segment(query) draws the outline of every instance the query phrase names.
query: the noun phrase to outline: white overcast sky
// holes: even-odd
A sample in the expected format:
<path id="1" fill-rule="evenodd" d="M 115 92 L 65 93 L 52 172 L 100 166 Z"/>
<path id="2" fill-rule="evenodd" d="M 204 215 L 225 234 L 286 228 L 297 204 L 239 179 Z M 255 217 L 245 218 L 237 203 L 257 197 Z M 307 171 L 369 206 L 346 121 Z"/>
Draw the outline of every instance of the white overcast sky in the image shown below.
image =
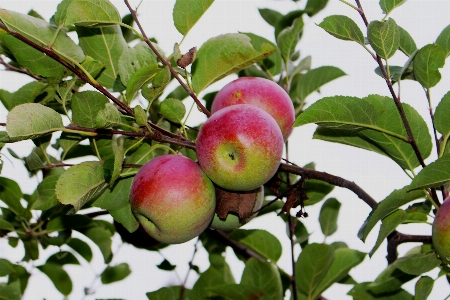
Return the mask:
<path id="1" fill-rule="evenodd" d="M 362 20 L 355 11 L 337 0 L 330 0 L 326 9 L 311 19 L 305 18 L 306 25 L 303 37 L 298 47 L 302 56 L 312 55 L 312 68 L 325 65 L 338 66 L 348 75 L 322 87 L 321 94 L 316 93 L 307 99 L 309 104 L 325 96 L 342 95 L 362 97 L 372 94 L 390 95 L 383 80 L 372 72 L 377 65 L 364 49 L 355 43 L 335 39 L 316 26 L 327 16 L 334 14 L 348 15 L 364 30 Z M 374 153 L 350 147 L 311 139 L 316 125 L 309 125 L 294 129 L 289 142 L 291 160 L 300 166 L 315 161 L 317 169 L 354 181 L 378 201 L 382 200 L 394 189 L 407 185 L 411 181 L 396 164 L 387 158 Z M 171 263 L 176 264 L 178 277 L 172 272 L 160 271 L 154 266 L 164 260 L 160 254 L 136 249 L 128 245 L 122 245 L 112 263 L 128 262 L 133 272 L 127 280 L 110 286 L 100 286 L 97 280 L 95 295 L 84 299 L 107 298 L 146 299 L 145 293 L 170 284 L 180 284 L 180 277 L 184 279 L 193 248 L 193 241 L 180 245 L 172 246 L 161 252 Z M 216 0 L 200 21 L 190 32 L 182 45 L 182 52 L 194 46 L 199 47 L 208 38 L 230 32 L 251 32 L 265 37 L 273 41 L 273 30 L 259 15 L 257 8 L 272 8 L 283 13 L 303 7 L 307 0 L 296 2 L 285 0 L 261 1 L 246 0 L 242 1 Z M 443 28 L 450 24 L 450 0 L 409 0 L 390 15 L 411 34 L 419 48 L 434 41 Z M 344 241 L 351 247 L 368 253 L 377 239 L 376 227 L 364 245 L 355 235 L 370 211 L 368 206 L 347 190 L 336 188 L 330 196 L 335 197 L 342 203 L 338 232 L 327 239 L 327 242 Z M 140 19 L 148 35 L 156 38 L 166 53 L 171 53 L 174 42 L 179 42 L 182 38 L 172 24 L 172 12 L 174 1 L 144 0 L 139 12 Z M 104 267 L 100 252 L 93 246 L 95 259 L 91 266 L 66 266 L 75 285 L 69 299 L 83 299 L 83 287 L 91 286 L 95 277 Z M 263 228 L 278 236 L 283 244 L 283 255 L 279 262 L 280 267 L 290 272 L 289 249 L 284 223 L 271 214 L 248 224 L 244 228 Z M 359 282 L 373 280 L 386 265 L 386 244 L 384 243 L 372 258 L 368 258 L 350 273 Z M 34 269 L 24 299 L 61 299 L 60 295 L 46 276 Z M 26 13 L 32 8 L 47 19 L 53 14 L 59 1 L 0 0 L 0 8 Z M 402 101 L 411 105 L 429 122 L 427 102 L 422 89 L 418 83 L 404 81 L 402 85 Z M 5 160 L 2 175 L 20 181 L 24 192 L 31 192 L 38 180 L 30 180 L 26 171 L 17 160 Z M 320 206 L 306 208 L 310 217 L 303 221 L 312 235 L 309 242 L 324 242 L 317 219 Z M 0 88 L 14 92 L 23 85 L 27 77 L 0 71 Z M 441 83 L 431 91 L 434 107 L 449 89 L 450 68 L 448 58 L 442 74 Z M 383 16 L 377 0 L 361 0 L 363 7 L 369 20 L 379 19 Z M 0 256 L 19 261 L 23 255 L 21 248 L 11 249 L 4 240 L 0 240 Z M 351 286 L 336 285 L 323 294 L 327 299 L 351 299 L 346 294 Z M 444 299 L 450 292 L 445 278 L 439 278 L 429 299 Z M 419 234 L 431 234 L 431 226 L 400 226 L 401 232 Z M 228 251 L 228 258 L 237 282 L 239 282 L 243 264 Z M 22 142 L 10 146 L 22 156 L 29 155 L 31 143 Z M 203 271 L 207 266 L 207 254 L 201 250 L 194 261 Z M 407 57 L 399 52 L 390 61 L 390 65 L 403 65 Z M 229 76 L 213 85 L 209 91 L 216 90 L 234 78 Z M 124 1 L 112 1 L 123 15 L 127 13 Z M 204 115 L 197 113 L 188 120 L 193 124 L 204 121 Z M 58 251 L 55 247 L 49 251 L 43 251 L 37 265 L 44 262 L 47 255 Z M 404 254 L 414 244 L 405 244 L 399 247 L 400 254 Z M 409 292 L 414 293 L 414 280 L 404 286 Z M 6 120 L 5 109 L 0 107 L 0 123 Z M 115 236 L 114 251 L 118 250 L 120 238 Z M 427 162 L 435 160 L 435 149 Z M 195 275 L 191 274 L 189 284 L 194 283 Z M 140 1 L 131 0 L 132 6 L 136 6 Z M 429 274 L 434 278 L 438 275 L 435 271 Z M 296 248 L 297 256 L 300 248 Z"/>

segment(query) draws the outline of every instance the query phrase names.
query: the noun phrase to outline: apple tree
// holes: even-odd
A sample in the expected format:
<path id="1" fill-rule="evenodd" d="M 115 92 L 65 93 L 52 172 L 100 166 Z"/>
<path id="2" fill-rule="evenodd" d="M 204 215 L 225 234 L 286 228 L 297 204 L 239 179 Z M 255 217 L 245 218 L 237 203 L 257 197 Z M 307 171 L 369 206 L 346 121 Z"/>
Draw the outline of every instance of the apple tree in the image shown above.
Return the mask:
<path id="1" fill-rule="evenodd" d="M 450 179 L 450 91 L 433 108 L 430 91 L 441 81 L 441 71 L 450 52 L 450 25 L 419 49 L 412 36 L 388 15 L 405 1 L 379 0 L 386 17 L 380 20 L 368 20 L 360 1 L 340 1 L 349 7 L 348 15 L 330 15 L 315 23 L 333 38 L 358 45 L 367 53 L 390 96 L 371 94 L 361 98 L 350 95 L 329 96 L 310 103 L 305 100 L 323 86 L 346 73 L 333 65 L 311 68 L 311 57 L 302 57 L 299 50 L 306 17 L 312 18 L 326 7 L 328 0 L 308 0 L 299 3 L 299 9 L 284 14 L 268 8 L 260 8 L 261 17 L 274 28 L 272 41 L 251 32 L 232 33 L 206 38 L 202 44 L 182 53 L 182 41 L 173 41 L 173 49 L 162 49 L 139 21 L 147 15 L 124 0 L 129 13 L 122 16 L 109 0 L 63 0 L 57 6 L 51 20 L 46 20 L 33 10 L 26 14 L 0 8 L 0 61 L 3 71 L 20 73 L 33 79 L 12 93 L 0 88 L 0 100 L 8 112 L 6 120 L 0 120 L 1 159 L 21 161 L 31 176 L 39 181 L 32 194 L 23 193 L 20 184 L 5 174 L 0 179 L 0 236 L 13 248 L 23 248 L 25 255 L 19 263 L 0 257 L 0 299 L 21 299 L 32 272 L 36 270 L 46 275 L 62 295 L 69 296 L 73 289 L 71 277 L 65 266 L 92 260 L 92 247 L 98 247 L 106 265 L 99 277 L 104 285 L 125 279 L 133 271 L 117 257 L 113 264 L 112 237 L 118 233 L 124 242 L 151 252 L 174 246 L 152 235 L 147 217 L 141 218 L 139 204 L 130 205 L 130 191 L 139 168 L 170 153 L 188 159 L 192 168 L 205 169 L 207 162 L 197 165 L 197 139 L 203 124 L 190 125 L 189 117 L 196 108 L 208 119 L 221 112 L 211 113 L 217 90 L 210 90 L 212 84 L 223 78 L 264 78 L 287 94 L 295 116 L 288 127 L 298 127 L 312 123 L 317 125 L 313 138 L 360 148 L 385 156 L 397 164 L 411 179 L 408 185 L 400 186 L 384 199 L 374 199 L 353 181 L 315 168 L 314 163 L 301 167 L 289 159 L 289 135 L 277 129 L 278 117 L 271 121 L 279 132 L 283 155 L 261 187 L 248 193 L 238 174 L 227 175 L 226 180 L 240 184 L 238 191 L 221 190 L 219 179 L 214 193 L 205 193 L 217 201 L 204 228 L 194 234 L 196 241 L 194 253 L 201 247 L 209 254 L 209 267 L 203 272 L 190 260 L 188 273 L 197 273 L 193 286 L 182 284 L 161 287 L 145 294 L 150 299 L 323 299 L 322 294 L 334 284 L 348 284 L 352 299 L 427 299 L 436 279 L 425 274 L 439 268 L 439 276 L 450 278 L 450 221 L 447 198 Z M 378 239 L 369 254 L 353 249 L 344 242 L 309 243 L 310 234 L 328 236 L 335 234 L 341 202 L 328 196 L 335 186 L 350 190 L 355 196 L 348 201 L 363 201 L 372 209 L 357 235 L 364 242 L 379 222 Z M 176 0 L 173 10 L 173 25 L 185 37 L 212 4 L 214 0 Z M 387 238 L 387 267 L 370 281 L 360 282 L 348 272 L 375 253 Z M 413 81 L 423 88 L 432 126 L 410 105 L 401 101 L 400 87 L 403 80 Z M 271 232 L 261 229 L 237 228 L 262 216 L 282 219 L 287 232 Z M 230 248 L 245 265 L 240 282 L 234 278 L 224 253 Z M 291 270 L 285 270 L 277 264 L 282 252 L 281 233 L 290 239 Z M 159 193 L 171 193 L 173 187 L 190 176 L 190 172 L 180 175 L 174 180 L 165 172 Z M 429 235 L 406 234 L 396 229 L 401 224 L 418 224 L 429 226 Z M 30 139 L 34 145 L 25 158 L 17 155 L 8 145 Z M 216 219 L 236 218 L 233 227 L 208 226 L 214 215 Z M 176 202 L 152 209 L 158 218 L 177 206 Z M 304 218 L 319 218 L 320 231 L 306 228 Z M 397 247 L 407 243 L 420 243 L 400 258 Z M 391 65 L 388 60 L 398 51 L 404 54 L 403 65 Z M 158 267 L 161 272 L 171 272 L 175 267 L 167 257 Z M 233 130 L 237 125 L 224 124 L 214 130 L 214 122 L 209 122 L 210 131 Z M 53 251 L 43 264 L 34 264 L 44 249 Z M 194 210 L 183 206 L 187 222 L 198 218 Z M 414 296 L 402 286 L 409 281 L 415 281 Z M 318 215 L 308 214 L 308 206 L 322 206 Z M 248 163 L 260 168 L 265 161 L 257 158 Z M 170 226 L 178 221 L 171 217 L 159 218 Z M 260 145 L 245 150 L 256 153 L 266 149 Z M 193 183 L 188 186 L 193 194 L 199 186 Z M 192 99 L 194 104 L 186 108 L 186 98 Z M 202 152 L 210 149 L 202 143 Z M 95 292 L 86 288 L 86 295 Z M 86 238 L 74 237 L 75 232 Z"/>

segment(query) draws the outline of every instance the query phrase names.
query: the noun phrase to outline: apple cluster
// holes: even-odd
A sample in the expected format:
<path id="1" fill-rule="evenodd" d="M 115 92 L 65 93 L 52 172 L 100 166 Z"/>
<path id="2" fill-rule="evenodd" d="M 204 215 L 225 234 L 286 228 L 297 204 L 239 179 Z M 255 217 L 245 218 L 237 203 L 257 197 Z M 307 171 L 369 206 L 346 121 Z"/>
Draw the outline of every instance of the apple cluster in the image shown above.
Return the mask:
<path id="1" fill-rule="evenodd" d="M 168 244 L 183 243 L 197 236 L 207 228 L 229 231 L 236 229 L 249 221 L 261 207 L 264 198 L 262 186 L 274 176 L 279 166 L 284 150 L 284 143 L 291 133 L 295 117 L 293 104 L 289 96 L 278 84 L 264 78 L 242 77 L 228 84 L 216 94 L 211 110 L 212 114 L 200 128 L 196 142 L 197 163 L 186 157 L 180 155 L 168 154 L 154 158 L 144 165 L 135 176 L 131 188 L 130 201 L 133 212 L 146 232 L 157 241 Z"/>

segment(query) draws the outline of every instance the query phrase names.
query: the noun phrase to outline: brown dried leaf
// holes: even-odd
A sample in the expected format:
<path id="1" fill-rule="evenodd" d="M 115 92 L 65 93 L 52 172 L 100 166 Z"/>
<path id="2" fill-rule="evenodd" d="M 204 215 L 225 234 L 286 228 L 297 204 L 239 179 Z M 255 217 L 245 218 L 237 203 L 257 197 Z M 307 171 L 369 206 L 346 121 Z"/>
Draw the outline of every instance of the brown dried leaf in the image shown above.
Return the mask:
<path id="1" fill-rule="evenodd" d="M 221 219 L 225 219 L 229 213 L 234 213 L 238 215 L 240 220 L 241 221 L 245 220 L 250 217 L 253 211 L 257 197 L 257 193 L 261 191 L 262 187 L 256 189 L 251 191 L 245 192 L 238 192 L 225 190 L 216 186 L 216 213 Z"/>
<path id="2" fill-rule="evenodd" d="M 184 69 L 191 64 L 192 64 L 195 59 L 197 48 L 195 47 L 193 47 L 185 54 L 179 59 L 177 61 L 177 65 L 182 68 Z"/>

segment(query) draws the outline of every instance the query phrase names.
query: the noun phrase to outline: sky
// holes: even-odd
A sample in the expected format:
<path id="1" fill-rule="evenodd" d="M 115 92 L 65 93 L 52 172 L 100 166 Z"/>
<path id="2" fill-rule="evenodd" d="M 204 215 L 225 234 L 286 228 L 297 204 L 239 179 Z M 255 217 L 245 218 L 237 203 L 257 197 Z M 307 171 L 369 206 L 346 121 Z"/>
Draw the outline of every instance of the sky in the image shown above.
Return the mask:
<path id="1" fill-rule="evenodd" d="M 83 299 L 84 286 L 93 286 L 96 290 L 95 294 L 84 299 L 90 299 L 110 297 L 132 299 L 146 299 L 145 293 L 170 284 L 179 284 L 185 277 L 188 263 L 192 256 L 194 241 L 164 249 L 160 254 L 136 249 L 128 244 L 121 245 L 119 236 L 115 236 L 113 247 L 115 255 L 113 263 L 128 262 L 133 272 L 125 281 L 108 286 L 101 286 L 95 276 L 105 267 L 100 253 L 94 245 L 94 263 L 66 267 L 75 285 L 69 299 Z M 317 26 L 326 16 L 337 14 L 349 16 L 363 29 L 363 23 L 357 12 L 348 6 L 336 0 L 330 0 L 327 8 L 311 19 L 306 17 L 304 34 L 298 46 L 302 57 L 312 55 L 312 68 L 326 65 L 340 67 L 347 75 L 328 84 L 307 99 L 308 105 L 325 96 L 340 95 L 362 97 L 372 94 L 390 95 L 383 80 L 373 72 L 376 64 L 367 52 L 355 43 L 339 40 L 331 36 Z M 376 200 L 381 201 L 394 189 L 410 184 L 410 178 L 390 159 L 368 151 L 311 139 L 316 126 L 312 124 L 295 128 L 289 140 L 289 152 L 292 161 L 299 165 L 316 162 L 316 169 L 354 181 Z M 194 46 L 198 47 L 209 38 L 225 33 L 250 32 L 273 40 L 273 30 L 259 15 L 257 8 L 272 8 L 283 13 L 304 7 L 306 0 L 296 2 L 285 0 L 262 1 L 252 0 L 241 1 L 216 0 L 200 21 L 194 26 L 181 45 L 182 53 Z M 449 23 L 450 1 L 426 0 L 409 0 L 390 15 L 401 26 L 411 34 L 419 48 L 434 41 L 439 34 Z M 364 243 L 355 236 L 370 211 L 369 207 L 348 190 L 335 188 L 329 196 L 337 198 L 342 204 L 338 224 L 338 232 L 327 238 L 327 242 L 344 241 L 352 248 L 368 253 L 377 239 L 377 226 Z M 173 1 L 144 0 L 139 10 L 139 17 L 148 35 L 156 38 L 166 53 L 171 53 L 174 42 L 180 42 L 182 37 L 176 30 L 172 22 Z M 271 215 L 256 219 L 243 227 L 249 229 L 265 229 L 279 237 L 283 245 L 283 254 L 278 264 L 287 271 L 291 271 L 289 245 L 283 221 Z M 383 243 L 374 256 L 352 270 L 350 274 L 360 282 L 373 280 L 386 265 L 386 243 Z M 0 8 L 26 13 L 32 8 L 47 19 L 53 14 L 59 1 L 0 0 Z M 47 277 L 34 268 L 24 299 L 46 298 L 51 299 L 61 298 Z M 423 90 L 418 83 L 403 81 L 401 91 L 402 101 L 412 105 L 430 125 L 427 102 Z M 5 159 L 2 175 L 20 181 L 24 192 L 31 192 L 38 181 L 34 178 L 30 180 L 26 171 L 19 161 Z M 321 205 L 306 208 L 310 217 L 302 220 L 311 234 L 310 242 L 324 242 L 317 219 Z M 15 92 L 29 79 L 21 75 L 0 72 L 0 88 Z M 450 69 L 448 65 L 441 70 L 442 80 L 431 92 L 434 107 L 449 89 Z M 362 5 L 369 20 L 382 19 L 383 15 L 377 0 L 362 0 Z M 322 295 L 329 299 L 351 299 L 346 294 L 351 286 L 335 285 Z M 444 277 L 437 281 L 429 299 L 444 299 L 450 290 Z M 18 249 L 11 249 L 4 240 L 0 240 L 0 256 L 19 261 L 23 255 Z M 228 249 L 227 258 L 238 283 L 243 269 L 243 263 L 236 259 L 232 251 Z M 399 226 L 399 232 L 430 235 L 432 227 L 424 225 L 411 226 Z M 21 156 L 29 155 L 31 142 L 22 142 L 9 146 Z M 177 266 L 176 273 L 161 271 L 155 267 L 165 258 Z M 200 250 L 193 262 L 203 271 L 207 268 L 207 252 Z M 403 65 L 407 57 L 398 51 L 390 61 L 390 65 Z M 203 93 L 216 90 L 235 78 L 231 76 L 218 81 Z M 198 111 L 189 118 L 188 124 L 195 125 L 204 121 L 205 117 Z M 123 1 L 112 1 L 123 16 L 128 12 Z M 405 253 L 416 244 L 404 244 L 399 247 L 400 255 Z M 45 261 L 45 255 L 56 252 L 55 248 L 50 251 L 43 251 L 37 265 Z M 409 292 L 414 293 L 414 280 L 404 286 Z M 6 115 L 4 108 L 0 106 L 0 122 L 4 122 Z M 196 278 L 195 274 L 189 274 L 188 287 L 192 285 Z M 435 148 L 426 163 L 436 159 Z M 437 270 L 428 274 L 434 278 L 438 275 Z M 134 7 L 140 2 L 132 0 L 130 4 Z M 298 246 L 294 249 L 297 257 L 300 250 Z"/>

